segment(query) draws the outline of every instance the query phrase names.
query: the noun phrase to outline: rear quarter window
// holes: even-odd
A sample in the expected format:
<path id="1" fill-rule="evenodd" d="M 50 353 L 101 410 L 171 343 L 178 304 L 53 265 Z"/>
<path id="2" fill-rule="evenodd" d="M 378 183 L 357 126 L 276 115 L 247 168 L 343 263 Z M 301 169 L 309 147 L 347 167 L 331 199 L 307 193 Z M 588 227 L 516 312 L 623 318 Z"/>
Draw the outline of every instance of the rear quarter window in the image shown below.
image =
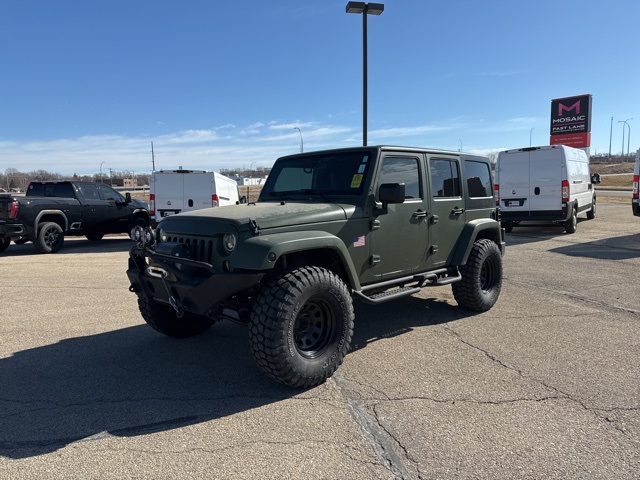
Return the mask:
<path id="1" fill-rule="evenodd" d="M 488 162 L 469 160 L 464 160 L 464 185 L 467 202 L 467 208 L 493 208 L 495 205 L 494 196 L 490 166 Z"/>

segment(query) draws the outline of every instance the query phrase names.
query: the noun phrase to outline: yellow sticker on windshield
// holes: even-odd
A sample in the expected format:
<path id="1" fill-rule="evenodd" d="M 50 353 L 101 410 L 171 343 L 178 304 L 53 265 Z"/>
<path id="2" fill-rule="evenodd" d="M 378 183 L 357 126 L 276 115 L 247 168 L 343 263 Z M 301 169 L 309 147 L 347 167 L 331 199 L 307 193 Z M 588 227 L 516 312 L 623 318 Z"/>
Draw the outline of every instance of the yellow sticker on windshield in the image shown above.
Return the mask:
<path id="1" fill-rule="evenodd" d="M 363 175 L 361 174 L 355 174 L 352 179 L 352 181 L 350 187 L 353 188 L 359 188 L 361 184 L 363 177 Z"/>

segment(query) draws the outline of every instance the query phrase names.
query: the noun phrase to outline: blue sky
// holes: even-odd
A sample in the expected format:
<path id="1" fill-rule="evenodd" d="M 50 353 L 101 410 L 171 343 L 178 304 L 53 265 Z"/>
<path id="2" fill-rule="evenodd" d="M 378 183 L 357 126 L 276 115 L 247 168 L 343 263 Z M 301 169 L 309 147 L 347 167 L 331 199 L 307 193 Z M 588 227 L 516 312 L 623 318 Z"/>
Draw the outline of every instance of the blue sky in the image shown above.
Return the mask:
<path id="1" fill-rule="evenodd" d="M 59 173 L 91 174 L 106 170 L 145 172 L 151 171 L 151 141 L 154 145 L 156 169 L 192 168 L 204 169 L 269 167 L 278 156 L 299 152 L 301 131 L 305 151 L 362 144 L 362 16 L 345 13 L 346 0 L 245 0 L 241 2 L 216 0 L 116 0 L 102 1 L 0 0 L 0 172 L 12 167 L 24 172 L 42 169 Z M 630 118 L 631 152 L 640 146 L 640 65 L 637 59 L 640 4 L 637 0 L 488 1 L 468 0 L 386 0 L 384 14 L 368 17 L 368 145 L 383 144 L 418 146 L 486 153 L 525 146 L 549 144 L 550 99 L 583 94 L 593 94 L 592 153 L 608 153 L 613 115 L 612 154 L 622 151 L 622 121 Z"/>

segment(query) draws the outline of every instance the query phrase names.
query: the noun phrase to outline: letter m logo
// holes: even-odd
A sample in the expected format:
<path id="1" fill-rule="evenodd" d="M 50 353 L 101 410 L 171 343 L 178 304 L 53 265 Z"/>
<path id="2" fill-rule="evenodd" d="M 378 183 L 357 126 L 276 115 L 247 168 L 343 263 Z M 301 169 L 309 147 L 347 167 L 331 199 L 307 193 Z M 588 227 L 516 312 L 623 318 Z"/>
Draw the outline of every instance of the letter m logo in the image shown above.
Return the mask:
<path id="1" fill-rule="evenodd" d="M 558 116 L 562 116 L 563 112 L 564 111 L 569 112 L 573 110 L 575 110 L 576 115 L 580 114 L 580 100 L 577 101 L 577 102 L 570 106 L 566 106 L 561 103 L 559 103 L 558 110 Z"/>

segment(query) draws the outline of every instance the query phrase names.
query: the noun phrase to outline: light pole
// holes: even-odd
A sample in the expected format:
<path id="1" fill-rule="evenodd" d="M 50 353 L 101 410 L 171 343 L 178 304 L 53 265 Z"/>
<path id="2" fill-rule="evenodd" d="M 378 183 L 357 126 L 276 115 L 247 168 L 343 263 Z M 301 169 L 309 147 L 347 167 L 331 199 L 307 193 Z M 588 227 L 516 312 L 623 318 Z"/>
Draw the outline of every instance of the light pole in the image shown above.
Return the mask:
<path id="1" fill-rule="evenodd" d="M 294 127 L 294 129 L 299 131 L 300 137 L 300 153 L 303 153 L 303 139 L 301 129 L 298 127 Z"/>
<path id="2" fill-rule="evenodd" d="M 106 162 L 102 161 L 104 162 L 101 162 L 100 167 L 100 183 L 102 183 L 102 165 Z"/>
<path id="3" fill-rule="evenodd" d="M 534 128 L 533 126 L 530 130 L 530 148 L 532 145 L 532 132 L 534 129 Z"/>
<path id="4" fill-rule="evenodd" d="M 608 159 L 610 163 L 611 160 L 611 155 L 612 137 L 612 131 L 613 119 L 614 117 L 612 115 L 611 119 L 610 130 L 610 141 Z"/>
<path id="5" fill-rule="evenodd" d="M 462 151 L 462 141 L 460 140 L 457 141 L 460 143 L 459 153 L 460 152 Z"/>
<path id="6" fill-rule="evenodd" d="M 363 146 L 367 146 L 367 15 L 380 15 L 384 10 L 384 4 L 378 3 L 370 3 L 349 1 L 346 6 L 346 13 L 351 13 L 362 14 L 363 20 Z"/>
<path id="7" fill-rule="evenodd" d="M 629 118 L 623 121 L 618 121 L 618 123 L 623 123 L 623 127 L 622 146 L 622 152 L 623 162 L 625 157 L 624 153 L 625 133 L 625 125 L 628 127 L 629 131 L 629 138 L 630 136 L 630 127 L 627 122 L 630 120 L 633 120 L 633 118 Z M 626 153 L 629 153 L 629 148 L 628 146 L 628 152 Z"/>

